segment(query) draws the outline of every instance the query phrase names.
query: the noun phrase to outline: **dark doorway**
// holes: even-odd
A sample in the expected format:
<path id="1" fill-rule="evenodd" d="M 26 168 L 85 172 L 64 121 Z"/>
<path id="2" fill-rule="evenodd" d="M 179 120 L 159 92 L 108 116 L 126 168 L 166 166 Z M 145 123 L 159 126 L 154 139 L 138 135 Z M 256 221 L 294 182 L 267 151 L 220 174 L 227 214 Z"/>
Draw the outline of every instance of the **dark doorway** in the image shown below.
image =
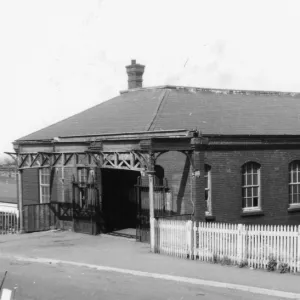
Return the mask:
<path id="1" fill-rule="evenodd" d="M 102 185 L 103 189 L 102 196 L 102 209 L 105 221 L 106 232 L 114 231 L 129 228 L 136 228 L 137 216 L 137 207 L 135 185 L 140 174 L 138 171 L 111 169 L 102 169 Z"/>

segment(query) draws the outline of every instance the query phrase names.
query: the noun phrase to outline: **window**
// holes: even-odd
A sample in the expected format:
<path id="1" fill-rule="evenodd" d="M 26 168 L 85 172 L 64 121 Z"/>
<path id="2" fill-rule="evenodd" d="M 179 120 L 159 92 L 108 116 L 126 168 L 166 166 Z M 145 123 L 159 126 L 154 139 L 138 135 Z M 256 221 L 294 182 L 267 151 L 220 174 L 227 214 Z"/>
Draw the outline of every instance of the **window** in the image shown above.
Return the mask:
<path id="1" fill-rule="evenodd" d="M 300 161 L 295 161 L 291 163 L 289 167 L 289 199 L 290 205 L 300 205 Z"/>
<path id="2" fill-rule="evenodd" d="M 79 201 L 80 207 L 83 207 L 87 205 L 89 196 L 90 192 L 89 194 L 88 188 L 89 184 L 94 180 L 95 173 L 93 169 L 89 169 L 84 167 L 80 168 L 78 168 L 77 179 L 78 177 L 79 187 L 79 191 L 78 195 L 79 197 Z"/>
<path id="3" fill-rule="evenodd" d="M 94 171 L 93 169 L 83 168 L 78 168 L 78 182 L 81 183 L 90 183 L 93 179 L 95 175 L 94 176 Z"/>
<path id="4" fill-rule="evenodd" d="M 254 162 L 251 162 L 244 164 L 242 168 L 242 190 L 243 206 L 243 210 L 248 210 L 259 209 L 261 208 L 260 199 L 260 165 Z"/>
<path id="5" fill-rule="evenodd" d="M 204 175 L 205 179 L 205 192 L 206 210 L 206 215 L 211 215 L 212 213 L 211 196 L 211 168 L 209 165 L 205 165 L 205 171 Z"/>
<path id="6" fill-rule="evenodd" d="M 87 181 L 87 168 L 79 168 L 78 171 L 78 181 L 81 183 L 86 183 Z"/>
<path id="7" fill-rule="evenodd" d="M 50 201 L 50 169 L 48 168 L 43 168 L 39 170 L 39 174 L 40 180 L 39 179 L 40 185 L 40 203 L 49 203 Z"/>

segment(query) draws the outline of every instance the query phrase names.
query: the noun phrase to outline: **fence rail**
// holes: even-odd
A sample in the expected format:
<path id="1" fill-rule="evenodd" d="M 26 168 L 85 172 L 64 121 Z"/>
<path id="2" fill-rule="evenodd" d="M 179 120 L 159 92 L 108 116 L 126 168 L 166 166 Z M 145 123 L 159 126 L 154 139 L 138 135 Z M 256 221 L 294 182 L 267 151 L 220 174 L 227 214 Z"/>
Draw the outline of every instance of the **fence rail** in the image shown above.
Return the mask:
<path id="1" fill-rule="evenodd" d="M 251 267 L 264 269 L 268 267 L 268 263 L 272 260 L 277 263 L 276 268 L 283 264 L 292 272 L 300 272 L 300 226 L 272 226 L 232 224 L 212 223 L 198 223 L 190 221 L 183 221 L 164 219 L 155 220 L 155 231 L 156 235 L 155 246 L 155 252 L 162 253 L 182 257 L 205 261 L 218 262 L 218 261 L 235 264 L 246 264 Z"/>
<path id="2" fill-rule="evenodd" d="M 15 212 L 1 212 L 0 210 L 0 234 L 14 234 L 19 232 L 19 217 L 17 213 Z"/>

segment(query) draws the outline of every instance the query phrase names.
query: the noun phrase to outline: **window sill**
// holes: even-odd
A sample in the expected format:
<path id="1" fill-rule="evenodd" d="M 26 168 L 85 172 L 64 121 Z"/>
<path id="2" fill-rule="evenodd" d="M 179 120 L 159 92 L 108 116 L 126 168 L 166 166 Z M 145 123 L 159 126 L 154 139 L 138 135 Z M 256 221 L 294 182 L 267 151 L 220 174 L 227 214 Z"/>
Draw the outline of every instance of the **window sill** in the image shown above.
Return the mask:
<path id="1" fill-rule="evenodd" d="M 256 210 L 246 210 L 242 211 L 241 216 L 263 216 L 264 214 L 264 212 L 262 210 L 258 209 Z"/>
<path id="2" fill-rule="evenodd" d="M 300 205 L 290 205 L 288 209 L 288 212 L 296 212 L 300 211 Z"/>

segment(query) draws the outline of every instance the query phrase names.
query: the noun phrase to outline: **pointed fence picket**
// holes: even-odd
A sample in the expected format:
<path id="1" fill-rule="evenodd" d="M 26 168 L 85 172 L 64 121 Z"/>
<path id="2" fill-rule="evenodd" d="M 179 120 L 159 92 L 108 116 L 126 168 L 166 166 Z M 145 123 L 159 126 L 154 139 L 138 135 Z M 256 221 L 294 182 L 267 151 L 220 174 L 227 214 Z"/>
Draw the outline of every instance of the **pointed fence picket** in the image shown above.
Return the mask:
<path id="1" fill-rule="evenodd" d="M 236 264 L 246 264 L 250 267 L 266 269 L 268 264 L 272 259 L 277 262 L 277 268 L 284 265 L 292 272 L 300 272 L 300 226 L 279 226 L 212 223 L 185 221 L 162 219 L 158 219 L 155 223 L 155 252 L 160 253 L 211 262 L 220 262 Z"/>
<path id="2" fill-rule="evenodd" d="M 18 213 L 14 212 L 10 212 L 4 211 L 5 212 L 0 211 L 0 234 L 11 234 L 18 233 L 19 231 L 19 218 Z"/>

